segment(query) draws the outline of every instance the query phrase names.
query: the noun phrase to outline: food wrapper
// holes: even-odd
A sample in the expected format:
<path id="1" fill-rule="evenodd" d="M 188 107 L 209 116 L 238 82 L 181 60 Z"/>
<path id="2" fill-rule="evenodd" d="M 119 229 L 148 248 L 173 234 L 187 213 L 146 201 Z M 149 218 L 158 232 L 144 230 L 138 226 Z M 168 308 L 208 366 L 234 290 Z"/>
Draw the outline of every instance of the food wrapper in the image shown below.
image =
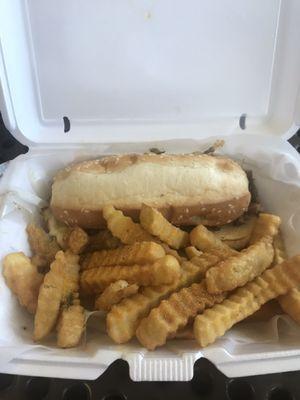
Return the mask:
<path id="1" fill-rule="evenodd" d="M 87 313 L 87 331 L 80 346 L 75 349 L 61 350 L 55 346 L 55 334 L 42 345 L 33 343 L 32 339 L 33 317 L 20 307 L 15 297 L 6 286 L 2 274 L 0 274 L 0 353 L 0 372 L 50 376 L 79 379 L 96 379 L 116 358 L 122 358 L 128 361 L 131 378 L 135 380 L 190 380 L 193 375 L 193 365 L 196 359 L 203 356 L 214 362 L 219 369 L 229 376 L 237 376 L 276 372 L 298 368 L 300 359 L 300 327 L 285 315 L 273 317 L 269 322 L 242 322 L 226 333 L 224 337 L 205 349 L 200 349 L 194 340 L 171 340 L 165 346 L 152 352 L 143 349 L 136 340 L 124 345 L 115 345 L 105 333 L 105 323 L 103 313 Z M 239 162 L 243 168 L 252 171 L 263 209 L 279 215 L 282 219 L 282 232 L 289 257 L 300 252 L 300 156 L 287 142 L 277 138 L 241 134 L 223 137 L 213 137 L 202 140 L 175 140 L 152 143 L 100 145 L 85 145 L 62 148 L 32 148 L 29 153 L 20 156 L 9 164 L 0 182 L 0 258 L 13 251 L 21 251 L 30 256 L 25 228 L 28 222 L 40 220 L 40 208 L 46 206 L 49 200 L 52 178 L 56 171 L 68 164 L 109 154 L 136 152 L 143 153 L 152 148 L 173 153 L 192 152 L 202 152 L 208 149 L 216 139 L 224 139 L 225 145 L 216 152 L 233 158 Z"/>

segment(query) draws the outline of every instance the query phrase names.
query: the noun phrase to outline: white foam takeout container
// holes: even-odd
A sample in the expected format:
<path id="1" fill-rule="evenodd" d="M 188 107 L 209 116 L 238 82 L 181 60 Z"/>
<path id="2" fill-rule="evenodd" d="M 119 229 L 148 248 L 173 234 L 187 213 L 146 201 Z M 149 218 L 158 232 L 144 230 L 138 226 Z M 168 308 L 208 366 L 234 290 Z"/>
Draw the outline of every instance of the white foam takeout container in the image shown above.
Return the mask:
<path id="1" fill-rule="evenodd" d="M 29 220 L 38 218 L 39 207 L 43 206 L 48 197 L 52 177 L 56 170 L 73 161 L 114 153 L 141 152 L 155 146 L 173 152 L 204 150 L 215 139 L 225 135 L 226 144 L 222 152 L 239 160 L 244 166 L 253 170 L 263 204 L 269 211 L 278 213 L 282 218 L 287 248 L 290 255 L 300 251 L 300 182 L 299 178 L 300 160 L 296 151 L 284 140 L 295 133 L 300 122 L 300 53 L 299 48 L 300 26 L 300 2 L 296 0 L 214 0 L 209 2 L 170 0 L 162 1 L 148 0 L 54 0 L 50 2 L 35 0 L 0 0 L 0 107 L 6 125 L 17 139 L 29 145 L 30 151 L 11 162 L 0 183 L 0 258 L 12 251 L 23 251 L 30 254 L 24 229 Z M 89 319 L 86 343 L 77 349 L 67 350 L 57 349 L 51 339 L 43 346 L 33 344 L 31 338 L 32 318 L 24 312 L 6 286 L 0 274 L 0 372 L 83 379 L 95 379 L 118 357 L 128 361 L 132 380 L 188 380 L 192 378 L 194 361 L 204 355 L 229 377 L 300 369 L 300 330 L 287 318 L 278 319 L 255 330 L 237 327 L 206 349 L 199 349 L 194 341 L 172 341 L 154 352 L 148 352 L 135 341 L 125 345 L 113 345 L 96 316 Z"/>

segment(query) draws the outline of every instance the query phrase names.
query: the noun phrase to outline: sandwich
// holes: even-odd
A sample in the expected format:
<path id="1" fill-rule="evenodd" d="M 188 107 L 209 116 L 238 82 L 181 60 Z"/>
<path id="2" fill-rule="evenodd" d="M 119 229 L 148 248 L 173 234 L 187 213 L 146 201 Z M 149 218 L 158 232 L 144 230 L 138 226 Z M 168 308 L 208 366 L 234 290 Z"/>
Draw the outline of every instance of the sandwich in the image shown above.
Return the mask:
<path id="1" fill-rule="evenodd" d="M 106 227 L 102 212 L 103 207 L 108 204 L 112 205 L 137 221 L 143 203 L 158 210 L 174 225 L 193 225 L 220 226 L 234 221 L 247 211 L 251 198 L 248 179 L 244 170 L 235 161 L 223 157 L 206 154 L 134 154 L 104 157 L 100 159 L 82 162 L 67 167 L 56 174 L 52 187 L 51 204 L 51 210 L 55 217 L 69 226 L 77 226 L 87 229 L 97 229 Z"/>

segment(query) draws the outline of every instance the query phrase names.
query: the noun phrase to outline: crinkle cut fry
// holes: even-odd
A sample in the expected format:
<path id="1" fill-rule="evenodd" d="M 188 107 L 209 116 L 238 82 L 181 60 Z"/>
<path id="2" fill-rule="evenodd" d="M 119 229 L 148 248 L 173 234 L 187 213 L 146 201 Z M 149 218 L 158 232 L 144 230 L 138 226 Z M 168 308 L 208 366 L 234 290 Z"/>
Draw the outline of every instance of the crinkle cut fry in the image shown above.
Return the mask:
<path id="1" fill-rule="evenodd" d="M 287 259 L 287 256 L 285 247 L 281 233 L 279 232 L 274 238 L 273 242 L 274 252 L 274 259 L 273 264 L 276 265 L 283 262 L 283 261 Z"/>
<path id="2" fill-rule="evenodd" d="M 39 227 L 34 224 L 29 224 L 26 229 L 31 250 L 34 254 L 33 261 L 35 265 L 43 267 L 49 266 L 54 260 L 56 254 L 60 249 L 57 243 L 55 238 L 46 233 L 43 229 Z"/>
<path id="3" fill-rule="evenodd" d="M 260 213 L 253 230 L 250 239 L 250 245 L 253 244 L 258 241 L 264 237 L 268 236 L 273 238 L 274 237 L 278 234 L 279 228 L 281 221 L 280 217 L 275 215 L 263 213 Z"/>
<path id="4" fill-rule="evenodd" d="M 68 348 L 75 347 L 79 344 L 82 334 L 85 328 L 85 315 L 84 308 L 80 304 L 79 300 L 75 300 L 72 304 L 68 306 L 64 306 L 61 312 L 57 325 L 57 343 L 58 347 L 64 348 Z"/>
<path id="5" fill-rule="evenodd" d="M 148 241 L 153 241 L 153 237 L 141 227 L 141 225 L 132 221 L 131 217 L 126 217 L 121 211 L 117 210 L 111 205 L 103 206 L 103 217 L 105 218 L 108 228 L 114 236 L 120 239 L 122 243 L 127 244 L 134 244 L 135 242 Z"/>
<path id="6" fill-rule="evenodd" d="M 221 262 L 218 266 L 212 268 L 207 272 L 206 277 L 208 291 L 211 293 L 220 293 L 224 291 L 229 291 L 244 285 L 259 275 L 267 268 L 271 265 L 274 254 L 274 250 L 270 238 L 267 237 L 257 242 L 241 252 L 237 256 L 231 257 L 226 260 Z"/>
<path id="7" fill-rule="evenodd" d="M 180 263 L 187 260 L 186 259 L 186 258 L 179 255 L 179 254 L 176 250 L 171 248 L 165 243 L 161 243 L 163 242 L 159 243 L 163 248 L 165 250 L 166 254 L 174 256 Z"/>
<path id="8" fill-rule="evenodd" d="M 153 262 L 165 256 L 165 251 L 162 246 L 154 242 L 137 242 L 136 244 L 124 246 L 116 249 L 98 251 L 93 253 L 88 261 L 83 267 L 83 269 L 87 269 L 96 268 L 102 266 L 124 265 L 141 264 L 145 264 Z"/>
<path id="9" fill-rule="evenodd" d="M 136 335 L 141 344 L 150 350 L 154 350 L 156 347 L 164 345 L 169 337 L 187 325 L 188 321 L 206 308 L 211 307 L 216 303 L 223 301 L 226 295 L 225 293 L 214 295 L 207 293 L 205 279 L 202 282 L 193 284 L 191 286 L 182 289 L 178 292 L 173 294 L 167 299 L 162 301 L 159 306 L 151 310 L 148 316 L 141 321 L 136 331 Z"/>
<path id="10" fill-rule="evenodd" d="M 173 284 L 156 287 L 145 287 L 137 294 L 123 300 L 118 304 L 112 307 L 107 316 L 107 334 L 117 343 L 124 343 L 130 340 L 135 334 L 136 329 L 140 320 L 147 315 L 152 308 L 157 306 L 161 300 L 170 295 L 171 293 L 181 289 L 182 287 L 191 285 L 193 283 L 198 281 L 203 278 L 207 269 L 219 261 L 219 257 L 209 254 L 204 254 L 199 258 L 197 266 L 190 262 L 186 261 L 181 264 L 181 269 L 182 273 L 180 279 Z"/>
<path id="11" fill-rule="evenodd" d="M 290 316 L 294 321 L 300 324 L 300 293 L 299 286 L 296 288 L 294 288 L 284 295 L 278 297 L 278 301 L 280 305 L 284 312 Z"/>
<path id="12" fill-rule="evenodd" d="M 177 249 L 182 248 L 187 246 L 189 239 L 188 233 L 173 225 L 157 210 L 149 206 L 143 204 L 141 209 L 140 216 L 140 222 L 143 228 L 151 234 L 159 238 L 163 242 L 167 243 L 171 247 Z"/>
<path id="13" fill-rule="evenodd" d="M 252 314 L 268 301 L 286 293 L 294 287 L 300 284 L 300 254 L 278 265 L 267 270 L 260 276 L 251 282 L 247 283 L 244 287 L 237 289 L 228 299 L 224 300 L 221 304 L 213 306 L 210 310 L 206 310 L 203 314 L 196 317 L 194 324 L 194 334 L 197 341 L 203 347 L 214 342 L 217 338 L 221 336 L 234 325 Z"/>
<path id="14" fill-rule="evenodd" d="M 42 213 L 43 216 L 46 222 L 48 227 L 49 235 L 55 237 L 58 244 L 62 249 L 66 249 L 66 246 L 68 238 L 72 230 L 73 229 L 69 227 L 63 223 L 57 220 L 56 219 L 49 208 L 46 208 Z"/>
<path id="15" fill-rule="evenodd" d="M 69 252 L 65 252 L 59 251 L 56 255 L 55 260 L 50 267 L 50 271 L 45 276 L 43 283 L 40 288 L 39 292 L 37 308 L 34 323 L 34 340 L 40 340 L 47 336 L 54 326 L 58 317 L 61 303 L 67 303 L 74 293 L 78 291 L 79 285 L 79 265 L 78 263 L 79 257 Z"/>
<path id="16" fill-rule="evenodd" d="M 212 252 L 216 249 L 224 254 L 224 258 L 225 257 L 233 256 L 238 254 L 238 252 L 227 245 L 220 240 L 213 232 L 209 231 L 204 225 L 199 225 L 193 229 L 190 233 L 190 238 L 191 244 L 201 251 L 207 252 L 211 251 Z"/>
<path id="17" fill-rule="evenodd" d="M 296 322 L 300 324 L 300 292 L 299 287 L 294 288 L 284 295 L 278 297 L 278 301 L 283 311 L 287 314 Z M 287 257 L 283 240 L 280 233 L 274 238 L 274 250 L 275 252 L 274 261 L 277 261 L 279 263 L 284 261 Z"/>
<path id="18" fill-rule="evenodd" d="M 193 257 L 197 257 L 201 256 L 201 255 L 203 252 L 199 250 L 194 246 L 189 246 L 185 248 L 185 252 L 188 258 L 188 259 L 192 259 Z"/>
<path id="19" fill-rule="evenodd" d="M 95 303 L 95 309 L 105 311 L 109 311 L 113 305 L 118 303 L 124 298 L 129 297 L 137 293 L 139 288 L 137 284 L 133 284 L 129 285 L 127 281 L 121 280 L 112 283 L 96 298 Z"/>
<path id="20" fill-rule="evenodd" d="M 87 293 L 99 293 L 105 289 L 110 284 L 118 280 L 125 280 L 129 283 L 135 283 L 142 286 L 150 286 L 148 285 L 158 286 L 164 284 L 170 284 L 180 277 L 180 265 L 175 257 L 168 255 L 158 260 L 152 264 L 125 266 L 105 266 L 86 270 L 82 273 L 80 282 L 82 290 Z"/>
<path id="21" fill-rule="evenodd" d="M 83 252 L 87 246 L 89 242 L 89 237 L 85 231 L 82 228 L 78 227 L 74 227 L 76 228 L 72 229 L 70 234 L 67 240 L 67 247 L 75 254 L 79 254 Z"/>

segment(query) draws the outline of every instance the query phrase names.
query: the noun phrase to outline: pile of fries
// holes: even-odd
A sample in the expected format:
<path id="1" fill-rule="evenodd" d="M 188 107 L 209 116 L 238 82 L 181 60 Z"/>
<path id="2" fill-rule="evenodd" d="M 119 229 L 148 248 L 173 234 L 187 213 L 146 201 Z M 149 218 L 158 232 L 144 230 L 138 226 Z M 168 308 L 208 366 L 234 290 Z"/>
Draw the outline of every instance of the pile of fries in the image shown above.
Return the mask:
<path id="1" fill-rule="evenodd" d="M 280 232 L 280 217 L 262 212 L 257 216 L 246 216 L 242 222 L 229 224 L 216 230 L 209 230 L 202 225 L 195 227 L 189 232 L 169 223 L 159 211 L 146 205 L 141 208 L 139 224 L 108 204 L 102 212 L 108 229 L 96 232 L 85 232 L 80 227 L 71 228 L 57 221 L 48 209 L 43 212 L 47 230 L 32 224 L 28 225 L 27 231 L 32 253 L 31 259 L 22 253 L 12 253 L 6 256 L 3 262 L 3 273 L 7 284 L 23 306 L 34 315 L 34 341 L 41 341 L 56 329 L 58 347 L 64 348 L 78 346 L 85 328 L 86 310 L 102 310 L 106 319 L 107 333 L 115 343 L 126 343 L 135 336 L 149 351 L 165 344 L 168 339 L 181 338 L 195 339 L 201 347 L 211 344 L 235 324 L 252 315 L 266 303 L 276 298 L 276 313 L 279 306 L 294 319 L 300 323 L 300 255 L 287 260 Z"/>

